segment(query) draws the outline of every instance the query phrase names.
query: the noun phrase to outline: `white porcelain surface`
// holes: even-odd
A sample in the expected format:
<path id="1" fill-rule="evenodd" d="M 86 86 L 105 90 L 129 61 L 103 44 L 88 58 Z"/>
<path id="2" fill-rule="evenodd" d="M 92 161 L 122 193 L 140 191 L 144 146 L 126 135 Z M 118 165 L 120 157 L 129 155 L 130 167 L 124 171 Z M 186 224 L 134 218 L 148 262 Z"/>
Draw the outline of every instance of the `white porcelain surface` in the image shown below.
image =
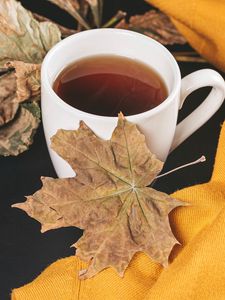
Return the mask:
<path id="1" fill-rule="evenodd" d="M 76 109 L 65 103 L 56 95 L 52 89 L 53 83 L 60 71 L 72 62 L 87 56 L 103 54 L 108 54 L 124 56 L 141 61 L 149 65 L 159 73 L 165 82 L 169 93 L 168 98 L 161 104 L 152 110 L 139 114 L 127 117 L 127 119 L 137 124 L 141 131 L 145 134 L 147 143 L 152 152 L 156 154 L 161 160 L 165 161 L 170 149 L 174 149 L 202 125 L 216 112 L 223 102 L 225 94 L 225 86 L 223 78 L 215 71 L 208 69 L 197 71 L 187 76 L 181 80 L 180 72 L 177 64 L 175 60 L 168 50 L 160 44 L 152 39 L 141 34 L 125 30 L 115 29 L 95 29 L 76 34 L 69 37 L 60 42 L 50 50 L 43 61 L 41 73 L 42 95 L 42 116 L 45 135 L 50 155 L 56 171 L 59 177 L 69 177 L 74 176 L 74 172 L 67 163 L 58 156 L 50 147 L 50 139 L 56 132 L 59 128 L 68 129 L 77 129 L 81 119 L 99 136 L 105 139 L 109 139 L 117 123 L 117 118 L 113 117 L 105 117 L 89 114 Z M 178 112 L 188 94 L 197 89 L 204 86 L 212 86 L 213 88 L 206 100 L 189 116 L 176 127 Z"/>

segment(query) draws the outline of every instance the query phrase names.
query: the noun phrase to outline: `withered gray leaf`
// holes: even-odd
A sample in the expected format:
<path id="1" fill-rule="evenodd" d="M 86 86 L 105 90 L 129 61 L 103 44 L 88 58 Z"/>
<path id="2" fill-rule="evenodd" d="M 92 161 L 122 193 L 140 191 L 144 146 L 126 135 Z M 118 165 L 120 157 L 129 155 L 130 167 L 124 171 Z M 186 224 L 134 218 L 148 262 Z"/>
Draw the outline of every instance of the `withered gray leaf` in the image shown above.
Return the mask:
<path id="1" fill-rule="evenodd" d="M 173 247 L 177 242 L 170 228 L 168 215 L 171 210 L 184 204 L 183 202 L 172 198 L 166 194 L 147 187 L 161 170 L 163 165 L 150 151 L 147 147 L 144 135 L 137 129 L 136 125 L 129 122 L 120 113 L 117 125 L 110 140 L 103 140 L 95 135 L 82 121 L 78 130 L 59 130 L 52 139 L 52 148 L 69 163 L 76 173 L 77 177 L 61 179 L 42 178 L 43 187 L 33 195 L 28 197 L 26 202 L 12 205 L 23 210 L 29 215 L 39 221 L 42 226 L 42 232 L 51 229 L 68 226 L 74 226 L 84 229 L 84 234 L 74 246 L 77 248 L 76 255 L 89 264 L 88 269 L 80 273 L 80 279 L 90 278 L 105 268 L 112 267 L 116 269 L 120 276 L 124 275 L 125 270 L 135 253 L 142 251 L 146 253 L 154 260 L 165 266 L 168 264 L 168 257 Z"/>
<path id="2" fill-rule="evenodd" d="M 0 39 L 1 43 L 0 52 L 0 65 L 4 65 L 7 61 L 18 60 L 30 63 L 41 63 L 48 50 L 59 41 L 60 41 L 61 37 L 60 31 L 56 25 L 50 22 L 43 22 L 39 23 L 19 2 L 15 0 L 5 0 L 0 2 Z"/>
<path id="3" fill-rule="evenodd" d="M 15 75 L 13 71 L 8 72 L 7 68 L 6 70 L 5 68 L 5 74 L 1 76 L 0 77 L 0 129 L 1 131 L 1 126 L 7 123 L 13 119 L 17 111 L 19 105 L 18 104 L 16 100 L 16 79 Z"/>
<path id="4" fill-rule="evenodd" d="M 36 13 L 32 13 L 35 19 L 40 22 L 51 22 L 57 25 L 57 26 L 61 32 L 62 37 L 66 37 L 70 35 L 74 34 L 78 31 L 77 30 L 71 29 L 61 25 L 55 22 L 44 16 L 40 15 Z"/>
<path id="5" fill-rule="evenodd" d="M 34 134 L 40 122 L 40 110 L 39 105 L 35 102 L 27 103 L 21 104 L 17 114 L 13 121 L 7 124 L 1 128 L 0 133 L 0 155 L 7 156 L 11 155 L 15 156 L 27 150 L 32 143 Z"/>

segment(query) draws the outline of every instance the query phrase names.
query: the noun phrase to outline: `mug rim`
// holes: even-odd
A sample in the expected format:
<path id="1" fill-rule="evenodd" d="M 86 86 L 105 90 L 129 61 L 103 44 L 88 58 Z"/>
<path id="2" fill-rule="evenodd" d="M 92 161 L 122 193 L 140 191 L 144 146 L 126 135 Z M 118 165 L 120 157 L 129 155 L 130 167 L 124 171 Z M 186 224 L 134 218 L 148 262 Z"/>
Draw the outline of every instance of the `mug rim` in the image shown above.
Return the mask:
<path id="1" fill-rule="evenodd" d="M 64 48 L 69 40 L 79 37 L 80 35 L 87 36 L 91 34 L 108 31 L 111 34 L 119 33 L 128 34 L 131 36 L 141 39 L 149 40 L 158 47 L 165 52 L 167 56 L 173 64 L 175 76 L 174 81 L 173 88 L 164 101 L 155 107 L 149 110 L 136 114 L 125 116 L 130 120 L 135 119 L 139 117 L 143 117 L 155 115 L 167 107 L 171 102 L 175 100 L 175 96 L 180 89 L 181 79 L 181 75 L 179 67 L 175 59 L 168 49 L 161 44 L 155 40 L 143 34 L 129 30 L 124 29 L 108 28 L 98 28 L 96 29 L 92 29 L 73 34 L 70 36 L 62 40 L 52 47 L 44 58 L 41 67 L 41 84 L 45 86 L 50 93 L 52 97 L 52 101 L 54 101 L 58 104 L 65 110 L 65 109 L 71 113 L 76 113 L 87 117 L 93 119 L 100 120 L 114 120 L 118 118 L 117 116 L 103 116 L 90 113 L 80 110 L 72 106 L 67 103 L 57 95 L 52 86 L 47 75 L 48 73 L 49 62 L 54 55 L 58 48 Z"/>

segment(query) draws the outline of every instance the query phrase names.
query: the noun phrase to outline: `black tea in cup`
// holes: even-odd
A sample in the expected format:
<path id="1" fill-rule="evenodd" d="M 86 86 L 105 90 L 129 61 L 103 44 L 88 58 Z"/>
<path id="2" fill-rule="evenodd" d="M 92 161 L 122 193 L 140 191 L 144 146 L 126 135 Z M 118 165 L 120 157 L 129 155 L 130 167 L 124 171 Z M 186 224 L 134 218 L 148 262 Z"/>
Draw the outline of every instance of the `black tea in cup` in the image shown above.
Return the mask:
<path id="1" fill-rule="evenodd" d="M 167 89 L 161 77 L 147 65 L 137 60 L 121 56 L 111 55 L 97 55 L 84 58 L 74 62 L 61 71 L 54 83 L 53 88 L 57 95 L 64 101 L 70 105 L 82 111 L 101 116 L 117 116 L 120 111 L 126 116 L 137 114 L 147 111 L 157 106 L 165 100 L 167 96 Z"/>

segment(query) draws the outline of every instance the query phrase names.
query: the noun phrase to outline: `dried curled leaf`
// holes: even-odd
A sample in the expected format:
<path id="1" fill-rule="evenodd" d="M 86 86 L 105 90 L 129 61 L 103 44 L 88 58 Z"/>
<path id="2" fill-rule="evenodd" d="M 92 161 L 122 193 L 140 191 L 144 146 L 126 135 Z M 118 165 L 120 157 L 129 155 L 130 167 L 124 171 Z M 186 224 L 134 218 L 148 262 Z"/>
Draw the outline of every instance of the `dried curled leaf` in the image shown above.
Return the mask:
<path id="1" fill-rule="evenodd" d="M 39 124 L 40 120 L 40 109 L 37 103 L 33 102 L 31 103 L 27 103 L 20 106 L 18 114 L 14 120 L 1 128 L 0 133 L 0 155 L 7 156 L 11 155 L 15 156 L 23 152 L 28 149 L 28 148 L 32 143 L 33 136 Z"/>
<path id="2" fill-rule="evenodd" d="M 79 2 L 76 0 L 47 0 L 54 4 L 61 8 L 61 9 L 66 11 L 67 12 L 77 20 L 84 28 L 89 29 L 90 29 L 90 27 L 89 25 L 80 13 L 79 11 L 80 7 Z"/>
<path id="3" fill-rule="evenodd" d="M 7 61 L 17 60 L 30 63 L 41 63 L 48 50 L 59 41 L 60 41 L 61 37 L 60 31 L 56 25 L 50 22 L 43 22 L 39 23 L 32 15 L 32 14 L 22 7 L 20 3 L 14 0 L 5 0 L 0 2 L 0 39 L 1 43 L 0 52 L 0 65 L 4 65 Z"/>
<path id="4" fill-rule="evenodd" d="M 93 16 L 95 24 L 98 27 L 100 27 L 102 18 L 103 2 L 102 0 L 86 0 L 87 2 L 90 6 Z"/>
<path id="5" fill-rule="evenodd" d="M 128 29 L 136 31 L 144 34 L 156 40 L 165 45 L 182 44 L 186 44 L 186 39 L 178 31 L 170 20 L 168 16 L 167 16 L 161 12 L 155 10 L 151 10 L 142 15 L 137 15 L 130 18 L 128 24 L 123 20 L 115 27 L 119 28 Z"/>
<path id="6" fill-rule="evenodd" d="M 62 37 L 66 37 L 70 35 L 74 34 L 78 31 L 77 30 L 71 29 L 63 26 L 51 20 L 44 16 L 40 15 L 36 13 L 32 13 L 35 19 L 40 22 L 53 22 L 51 23 L 56 24 L 59 29 L 61 33 Z"/>
<path id="7" fill-rule="evenodd" d="M 8 69 L 5 69 L 5 74 L 3 74 L 0 78 L 0 126 L 1 126 L 7 123 L 13 119 L 17 111 L 19 105 L 16 101 L 16 79 L 15 75 L 13 71 L 8 72 Z"/>
<path id="8" fill-rule="evenodd" d="M 183 202 L 176 200 L 166 194 L 147 187 L 161 170 L 163 165 L 147 148 L 144 135 L 140 133 L 135 124 L 129 123 L 120 113 L 117 125 L 110 140 L 102 140 L 93 133 L 83 121 L 78 130 L 59 130 L 52 140 L 52 148 L 63 158 L 68 162 L 78 175 L 73 178 L 60 179 L 42 178 L 43 187 L 33 195 L 28 197 L 26 201 L 12 206 L 22 209 L 42 224 L 42 232 L 51 229 L 68 226 L 74 226 L 84 229 L 84 234 L 75 245 L 77 249 L 76 255 L 90 263 L 88 269 L 80 273 L 80 279 L 90 278 L 105 268 L 110 266 L 116 269 L 120 276 L 123 276 L 125 269 L 136 252 L 143 251 L 148 254 L 151 258 L 165 266 L 168 262 L 168 257 L 173 247 L 177 242 L 170 228 L 168 216 L 169 212 L 175 208 L 184 204 Z"/>
<path id="9" fill-rule="evenodd" d="M 13 62 L 9 62 L 5 65 L 9 68 L 14 68 L 15 70 L 16 82 L 16 87 L 17 101 L 18 103 L 34 97 L 40 96 L 41 85 L 40 80 L 41 80 L 40 75 L 41 65 L 39 64 L 35 64 L 25 63 L 21 61 L 11 61 Z"/>
<path id="10" fill-rule="evenodd" d="M 0 155 L 17 155 L 27 149 L 32 142 L 33 135 L 40 121 L 40 117 L 33 113 L 40 110 L 38 104 L 29 102 L 40 100 L 40 64 L 49 49 L 61 39 L 61 34 L 59 28 L 51 22 L 38 22 L 29 11 L 26 10 L 18 1 L 12 0 L 5 0 L 0 2 L 0 39 L 1 43 L 0 54 L 0 67 L 5 65 L 8 61 L 7 67 L 15 71 L 9 74 L 6 74 L 4 78 L 0 77 Z M 29 103 L 20 105 L 24 100 Z"/>

